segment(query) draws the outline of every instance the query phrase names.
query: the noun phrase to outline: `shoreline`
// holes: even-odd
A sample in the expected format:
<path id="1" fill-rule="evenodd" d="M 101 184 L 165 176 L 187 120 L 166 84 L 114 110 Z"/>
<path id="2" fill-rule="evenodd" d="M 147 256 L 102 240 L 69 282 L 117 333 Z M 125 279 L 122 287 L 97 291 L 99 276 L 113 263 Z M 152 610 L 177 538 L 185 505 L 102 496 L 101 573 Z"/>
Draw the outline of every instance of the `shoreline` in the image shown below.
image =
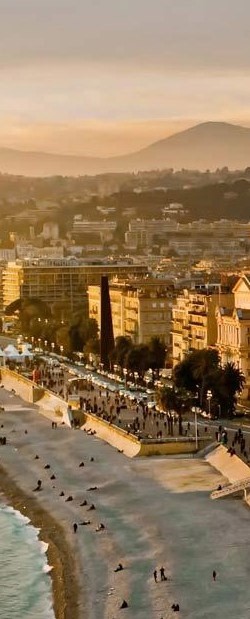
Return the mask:
<path id="1" fill-rule="evenodd" d="M 77 579 L 77 570 L 74 553 L 66 539 L 65 532 L 61 524 L 52 517 L 49 512 L 39 505 L 35 498 L 28 496 L 16 483 L 11 477 L 3 466 L 0 464 L 0 491 L 4 496 L 7 505 L 9 504 L 16 510 L 30 519 L 31 525 L 38 529 L 38 539 L 48 544 L 48 548 L 46 552 L 47 560 L 49 566 L 53 567 L 49 573 L 52 583 L 53 607 L 55 619 L 80 619 L 79 608 L 79 587 Z"/>

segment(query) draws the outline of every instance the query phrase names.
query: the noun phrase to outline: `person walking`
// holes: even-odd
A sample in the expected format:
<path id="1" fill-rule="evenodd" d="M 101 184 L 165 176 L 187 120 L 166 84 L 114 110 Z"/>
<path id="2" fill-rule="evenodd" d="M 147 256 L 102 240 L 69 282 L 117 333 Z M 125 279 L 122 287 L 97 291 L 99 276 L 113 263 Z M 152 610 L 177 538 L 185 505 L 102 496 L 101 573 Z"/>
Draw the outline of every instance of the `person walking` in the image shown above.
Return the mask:
<path id="1" fill-rule="evenodd" d="M 160 569 L 160 573 L 161 581 L 166 581 L 167 579 L 166 575 L 165 574 L 165 570 L 162 566 Z"/>
<path id="2" fill-rule="evenodd" d="M 212 577 L 213 575 L 213 580 L 216 581 L 217 574 L 215 570 L 213 570 Z"/>
<path id="3" fill-rule="evenodd" d="M 155 583 L 156 581 L 157 583 L 157 570 L 155 569 L 153 573 Z"/>

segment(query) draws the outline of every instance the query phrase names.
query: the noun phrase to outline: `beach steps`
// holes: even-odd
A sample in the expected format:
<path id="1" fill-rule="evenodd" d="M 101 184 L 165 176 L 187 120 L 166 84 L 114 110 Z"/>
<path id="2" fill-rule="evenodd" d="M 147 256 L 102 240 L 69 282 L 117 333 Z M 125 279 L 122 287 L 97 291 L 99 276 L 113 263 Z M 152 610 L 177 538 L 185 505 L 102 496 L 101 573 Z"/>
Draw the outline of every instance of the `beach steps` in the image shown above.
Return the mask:
<path id="1" fill-rule="evenodd" d="M 210 497 L 212 500 L 224 497 L 235 493 L 240 491 L 244 491 L 244 495 L 247 488 L 250 488 L 250 475 L 249 477 L 233 483 L 229 484 L 225 486 L 219 490 L 216 490 L 211 493 Z"/>

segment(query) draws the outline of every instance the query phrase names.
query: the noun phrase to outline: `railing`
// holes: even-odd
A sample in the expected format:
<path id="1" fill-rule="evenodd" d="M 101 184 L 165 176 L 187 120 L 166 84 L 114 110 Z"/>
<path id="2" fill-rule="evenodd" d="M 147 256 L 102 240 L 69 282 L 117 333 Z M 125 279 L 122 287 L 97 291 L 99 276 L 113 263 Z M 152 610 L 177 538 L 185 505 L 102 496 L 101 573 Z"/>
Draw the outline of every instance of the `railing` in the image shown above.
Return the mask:
<path id="1" fill-rule="evenodd" d="M 211 499 L 215 499 L 232 494 L 241 490 L 244 490 L 250 487 L 250 477 L 243 479 L 235 482 L 226 486 L 225 486 L 219 490 L 216 490 L 211 493 L 210 497 Z"/>

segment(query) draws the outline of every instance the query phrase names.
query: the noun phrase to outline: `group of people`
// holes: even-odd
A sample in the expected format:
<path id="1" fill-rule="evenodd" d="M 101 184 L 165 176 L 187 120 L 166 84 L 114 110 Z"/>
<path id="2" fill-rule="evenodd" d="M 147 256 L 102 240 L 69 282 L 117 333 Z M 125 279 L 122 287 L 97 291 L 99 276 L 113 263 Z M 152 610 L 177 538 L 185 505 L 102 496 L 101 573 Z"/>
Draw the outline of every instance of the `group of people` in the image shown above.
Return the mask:
<path id="1" fill-rule="evenodd" d="M 161 567 L 159 571 L 160 573 L 160 581 L 166 581 L 167 579 L 166 575 L 165 574 L 165 568 L 163 567 Z M 156 582 L 158 582 L 158 573 L 156 568 L 153 573 L 155 583 Z"/>

